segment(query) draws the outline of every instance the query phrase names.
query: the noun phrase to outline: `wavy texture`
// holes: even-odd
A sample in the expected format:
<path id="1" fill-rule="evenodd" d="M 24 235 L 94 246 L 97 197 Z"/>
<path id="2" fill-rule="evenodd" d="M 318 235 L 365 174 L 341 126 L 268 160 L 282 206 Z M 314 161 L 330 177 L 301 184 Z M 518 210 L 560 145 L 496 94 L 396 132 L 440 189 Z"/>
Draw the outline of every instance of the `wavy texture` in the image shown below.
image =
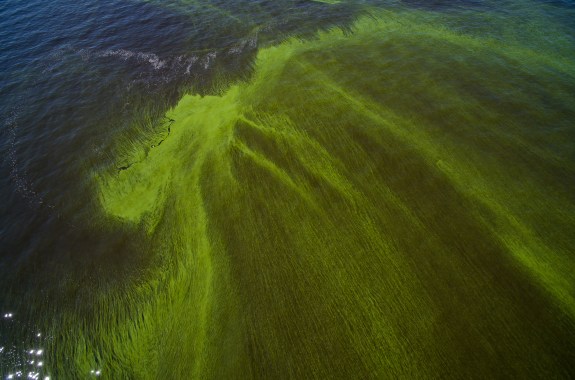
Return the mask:
<path id="1" fill-rule="evenodd" d="M 316 41 L 291 41 L 259 51 L 254 79 L 231 87 L 220 96 L 186 96 L 165 116 L 174 120 L 170 136 L 139 163 L 117 173 L 100 176 L 101 205 L 106 214 L 129 225 L 143 226 L 159 261 L 144 284 L 127 295 L 102 301 L 121 324 L 101 321 L 93 343 L 104 369 L 120 377 L 227 378 L 320 378 L 443 377 L 447 378 L 536 377 L 569 377 L 574 346 L 574 217 L 573 180 L 575 89 L 573 57 L 554 47 L 535 50 L 528 42 L 511 38 L 501 41 L 481 33 L 465 33 L 449 26 L 451 20 L 417 11 L 378 14 L 378 18 L 359 20 L 351 37 L 335 31 L 321 34 Z M 74 360 L 94 364 L 79 348 Z M 142 156 L 137 147 L 132 156 Z"/>

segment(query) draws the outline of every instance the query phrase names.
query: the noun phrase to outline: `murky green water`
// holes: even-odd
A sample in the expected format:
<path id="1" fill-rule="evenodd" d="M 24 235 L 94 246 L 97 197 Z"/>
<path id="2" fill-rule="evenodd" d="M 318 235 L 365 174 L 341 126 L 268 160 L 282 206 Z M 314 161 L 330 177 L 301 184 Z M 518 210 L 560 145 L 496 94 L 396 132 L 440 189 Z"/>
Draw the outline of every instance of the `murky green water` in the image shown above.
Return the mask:
<path id="1" fill-rule="evenodd" d="M 485 1 L 323 2 L 111 2 L 88 11 L 76 37 L 58 34 L 58 41 L 16 57 L 27 65 L 11 67 L 5 81 L 5 101 L 6 199 L 2 222 L 0 358 L 3 376 L 31 373 L 56 378 L 570 378 L 575 349 L 575 192 L 575 53 L 572 3 L 515 0 L 493 3 Z"/>

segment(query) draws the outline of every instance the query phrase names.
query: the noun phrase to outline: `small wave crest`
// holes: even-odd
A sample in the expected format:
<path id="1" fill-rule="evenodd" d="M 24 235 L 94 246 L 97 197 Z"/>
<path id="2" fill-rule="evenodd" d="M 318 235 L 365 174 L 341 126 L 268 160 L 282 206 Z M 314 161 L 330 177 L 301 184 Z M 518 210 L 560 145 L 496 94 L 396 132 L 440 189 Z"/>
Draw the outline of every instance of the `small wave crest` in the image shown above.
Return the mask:
<path id="1" fill-rule="evenodd" d="M 185 55 L 162 57 L 155 53 L 138 51 L 126 49 L 108 49 L 102 50 L 82 48 L 76 48 L 70 45 L 61 46 L 50 54 L 46 60 L 43 71 L 44 74 L 54 71 L 60 63 L 71 56 L 77 56 L 84 62 L 95 62 L 107 59 L 115 59 L 128 64 L 134 64 L 133 69 L 140 70 L 172 77 L 196 75 L 201 75 L 214 67 L 219 57 L 238 58 L 244 54 L 252 53 L 258 47 L 258 36 L 256 34 L 240 40 L 236 43 L 225 48 L 215 49 L 209 49 Z"/>

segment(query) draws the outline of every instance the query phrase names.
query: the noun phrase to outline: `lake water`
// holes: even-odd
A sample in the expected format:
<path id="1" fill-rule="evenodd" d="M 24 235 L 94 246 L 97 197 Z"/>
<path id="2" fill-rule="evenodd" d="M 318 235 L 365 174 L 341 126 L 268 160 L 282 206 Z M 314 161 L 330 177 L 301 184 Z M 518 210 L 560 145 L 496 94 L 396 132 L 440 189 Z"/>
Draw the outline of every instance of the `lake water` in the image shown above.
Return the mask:
<path id="1" fill-rule="evenodd" d="M 570 378 L 575 376 L 575 21 L 575 2 L 568 0 L 344 0 L 340 1 L 68 0 L 3 0 L 0 4 L 0 370 L 1 378 L 76 379 L 217 378 Z"/>

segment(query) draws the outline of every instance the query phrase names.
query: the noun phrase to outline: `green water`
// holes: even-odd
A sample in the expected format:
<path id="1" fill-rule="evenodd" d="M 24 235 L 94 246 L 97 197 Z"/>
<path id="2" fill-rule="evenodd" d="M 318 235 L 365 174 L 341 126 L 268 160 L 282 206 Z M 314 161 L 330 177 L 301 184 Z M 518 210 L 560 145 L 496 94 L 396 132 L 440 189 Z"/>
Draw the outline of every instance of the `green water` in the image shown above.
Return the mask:
<path id="1" fill-rule="evenodd" d="M 309 42 L 291 41 L 258 52 L 254 78 L 226 89 L 219 96 L 186 96 L 165 116 L 174 120 L 169 138 L 130 169 L 99 177 L 103 212 L 144 230 L 159 259 L 144 284 L 127 297 L 147 300 L 136 304 L 141 320 L 126 319 L 120 329 L 130 336 L 102 352 L 121 352 L 126 358 L 117 369 L 196 378 L 296 378 L 441 377 L 466 378 L 567 376 L 573 348 L 574 274 L 573 138 L 575 66 L 569 46 L 541 46 L 546 19 L 496 20 L 478 13 L 454 17 L 413 11 L 380 13 L 356 22 L 352 36 L 330 31 Z M 101 345 L 117 333 L 117 327 L 102 326 Z M 125 155 L 141 159 L 142 151 L 128 147 Z M 480 30 L 465 31 L 470 19 L 481 25 Z M 501 40 L 491 33 L 492 27 L 507 38 Z"/>
<path id="2" fill-rule="evenodd" d="M 88 290 L 91 306 L 75 306 L 55 317 L 54 338 L 47 346 L 54 372 L 66 378 L 79 378 L 98 367 L 106 378 L 244 378 L 571 378 L 575 348 L 575 127 L 575 51 L 568 27 L 546 13 L 549 4 L 515 1 L 495 12 L 475 7 L 447 13 L 418 7 L 374 9 L 354 23 L 350 33 L 336 29 L 320 32 L 313 38 L 288 40 L 259 49 L 251 75 L 243 81 L 216 80 L 210 95 L 186 95 L 160 119 L 157 130 L 117 140 L 111 165 L 91 171 L 97 201 L 98 229 L 123 231 L 139 255 L 138 271 L 119 286 L 98 285 Z"/>

